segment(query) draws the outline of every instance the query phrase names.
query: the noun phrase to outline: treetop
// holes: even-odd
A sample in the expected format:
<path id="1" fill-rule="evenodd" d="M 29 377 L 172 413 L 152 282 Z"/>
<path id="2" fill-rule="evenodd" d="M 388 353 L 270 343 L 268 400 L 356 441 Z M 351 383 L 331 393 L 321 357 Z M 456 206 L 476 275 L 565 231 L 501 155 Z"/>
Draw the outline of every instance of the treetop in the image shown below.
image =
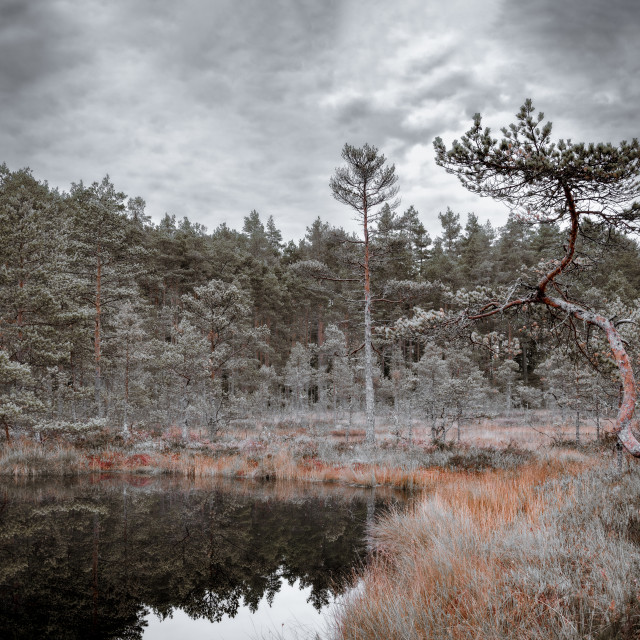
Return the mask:
<path id="1" fill-rule="evenodd" d="M 544 122 L 544 113 L 536 113 L 531 100 L 526 100 L 516 115 L 516 122 L 501 129 L 503 137 L 499 139 L 492 137 L 490 128 L 482 126 L 481 114 L 475 115 L 470 129 L 448 149 L 440 137 L 435 139 L 436 163 L 450 173 L 457 176 L 467 189 L 482 196 L 488 196 L 505 202 L 513 208 L 525 211 L 525 218 L 533 222 L 549 222 L 561 220 L 569 213 L 568 206 L 569 194 L 575 203 L 578 214 L 597 216 L 610 225 L 635 230 L 639 211 L 635 201 L 640 190 L 640 146 L 637 139 L 620 142 L 617 146 L 610 143 L 576 143 L 560 138 L 556 143 L 551 139 L 552 123 Z"/>

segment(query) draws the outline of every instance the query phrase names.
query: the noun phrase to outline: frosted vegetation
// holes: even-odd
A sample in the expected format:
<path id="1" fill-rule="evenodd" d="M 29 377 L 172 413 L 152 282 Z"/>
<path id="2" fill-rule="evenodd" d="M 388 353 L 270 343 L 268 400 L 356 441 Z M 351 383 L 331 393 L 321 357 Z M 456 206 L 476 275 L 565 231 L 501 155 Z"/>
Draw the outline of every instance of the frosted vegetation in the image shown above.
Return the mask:
<path id="1" fill-rule="evenodd" d="M 310 415 L 322 414 L 325 427 L 344 432 L 359 428 L 366 401 L 362 280 L 354 263 L 357 237 L 316 219 L 302 240 L 284 242 L 271 216 L 264 220 L 255 210 L 245 217 L 241 231 L 222 225 L 210 233 L 202 226 L 167 215 L 158 225 L 148 221 L 141 198 L 127 198 L 106 178 L 90 185 L 75 184 L 69 193 L 57 193 L 27 171 L 3 167 L 0 174 L 0 238 L 3 266 L 0 276 L 0 421 L 7 440 L 23 437 L 37 441 L 109 439 L 143 433 L 155 439 L 179 430 L 182 440 L 240 438 L 248 423 L 289 421 L 314 434 Z M 377 427 L 397 441 L 457 439 L 466 426 L 488 420 L 518 416 L 529 424 L 535 411 L 545 410 L 544 425 L 573 425 L 579 441 L 581 424 L 600 432 L 617 410 L 619 377 L 604 337 L 583 324 L 529 305 L 512 314 L 495 314 L 465 331 L 455 324 L 442 331 L 445 319 L 495 295 L 508 297 L 512 283 L 534 279 L 562 254 L 567 232 L 559 224 L 528 225 L 514 215 L 501 229 L 449 210 L 440 214 L 442 233 L 432 239 L 412 206 L 399 213 L 384 205 L 369 228 L 372 299 L 391 301 L 372 304 L 372 379 Z M 560 285 L 593 308 L 604 308 L 609 317 L 635 320 L 640 312 L 638 246 L 633 236 L 585 220 L 576 247 L 576 266 Z M 634 324 L 619 327 L 632 355 L 639 347 Z"/>

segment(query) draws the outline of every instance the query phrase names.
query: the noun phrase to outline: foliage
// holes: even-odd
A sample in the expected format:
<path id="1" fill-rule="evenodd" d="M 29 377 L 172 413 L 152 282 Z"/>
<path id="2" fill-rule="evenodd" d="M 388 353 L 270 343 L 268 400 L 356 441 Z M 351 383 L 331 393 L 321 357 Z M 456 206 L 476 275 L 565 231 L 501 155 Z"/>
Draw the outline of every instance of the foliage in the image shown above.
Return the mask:
<path id="1" fill-rule="evenodd" d="M 591 375 L 584 354 L 603 374 L 589 379 L 592 391 L 583 407 L 589 418 L 605 420 L 612 411 L 608 388 L 616 385 L 616 368 L 605 339 L 575 323 L 562 323 L 530 305 L 522 305 L 515 316 L 495 314 L 465 333 L 451 321 L 482 306 L 486 300 L 512 300 L 541 278 L 563 247 L 565 210 L 558 210 L 536 226 L 537 216 L 512 215 L 499 230 L 449 209 L 440 214 L 441 234 L 428 233 L 415 207 L 395 211 L 396 173 L 375 148 L 345 146 L 345 163 L 332 179 L 337 199 L 364 212 L 357 181 L 367 180 L 367 222 L 359 238 L 316 218 L 299 241 L 284 242 L 273 217 L 251 211 L 238 231 L 222 225 L 210 233 L 200 225 L 168 215 L 156 225 L 149 221 L 142 198 L 122 195 L 108 177 L 92 184 L 75 183 L 68 194 L 54 191 L 26 170 L 12 171 L 3 164 L 0 183 L 0 233 L 3 259 L 0 271 L 0 411 L 6 436 L 35 435 L 34 424 L 75 425 L 106 418 L 108 433 L 162 430 L 172 424 L 220 437 L 234 422 L 283 410 L 331 410 L 334 428 L 348 434 L 355 414 L 367 405 L 366 379 L 375 393 L 373 410 L 382 418 L 391 410 L 397 442 L 412 438 L 412 424 L 421 411 L 437 422 L 438 439 L 460 423 L 488 413 L 507 412 L 522 405 L 562 409 L 559 381 L 545 369 L 557 342 L 580 335 L 566 355 L 585 379 Z M 475 149 L 482 149 L 491 162 L 504 161 L 513 179 L 529 179 L 536 194 L 565 168 L 580 197 L 594 205 L 582 218 L 573 271 L 557 280 L 565 293 L 594 307 L 604 300 L 613 317 L 638 320 L 639 248 L 627 231 L 635 224 L 633 207 L 615 221 L 610 215 L 631 193 L 636 143 L 614 147 L 551 143 L 547 130 L 527 106 L 504 145 L 478 126 L 439 158 L 450 170 L 465 165 L 464 179 L 478 189 L 486 178 L 487 194 L 501 196 L 508 173 L 495 167 L 480 171 Z M 369 365 L 363 349 L 363 258 L 365 230 L 369 240 L 371 348 Z M 449 390 L 428 387 L 427 359 L 435 352 L 443 354 Z M 638 343 L 631 324 L 617 327 L 636 363 Z M 514 207 L 525 198 L 526 189 L 508 192 Z M 539 159 L 533 158 L 534 137 L 542 145 Z M 591 175 L 586 168 L 591 161 L 601 163 Z M 627 158 L 631 168 L 614 169 Z M 437 357 L 428 366 L 438 369 Z"/>

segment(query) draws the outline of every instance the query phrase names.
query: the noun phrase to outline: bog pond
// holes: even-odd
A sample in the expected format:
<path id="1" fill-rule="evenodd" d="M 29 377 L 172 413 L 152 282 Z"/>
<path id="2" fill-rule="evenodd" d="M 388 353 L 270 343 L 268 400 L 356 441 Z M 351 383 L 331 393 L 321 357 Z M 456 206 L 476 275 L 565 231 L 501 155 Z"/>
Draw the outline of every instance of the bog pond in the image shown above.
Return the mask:
<path id="1" fill-rule="evenodd" d="M 365 537 L 367 524 L 384 510 L 404 505 L 403 495 L 397 492 L 325 485 L 204 481 L 157 477 L 103 475 L 61 480 L 0 480 L 0 629 L 5 639 L 40 638 L 156 640 L 170 638 L 234 640 L 248 638 L 303 638 L 326 628 L 327 620 L 347 588 L 354 569 L 365 564 L 368 551 Z"/>

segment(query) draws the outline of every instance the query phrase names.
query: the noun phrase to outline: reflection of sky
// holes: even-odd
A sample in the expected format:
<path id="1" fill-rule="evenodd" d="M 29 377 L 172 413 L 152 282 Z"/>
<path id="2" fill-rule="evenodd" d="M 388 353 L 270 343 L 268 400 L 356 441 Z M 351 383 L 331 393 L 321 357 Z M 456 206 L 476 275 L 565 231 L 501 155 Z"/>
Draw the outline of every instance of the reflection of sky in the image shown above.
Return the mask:
<path id="1" fill-rule="evenodd" d="M 270 607 L 264 596 L 254 614 L 247 606 L 241 606 L 233 619 L 225 615 L 221 621 L 216 623 L 203 619 L 192 619 L 182 610 L 175 610 L 172 618 L 168 618 L 163 621 L 154 614 L 149 614 L 145 619 L 148 625 L 143 634 L 143 640 L 173 640 L 177 638 L 193 640 L 247 640 L 293 639 L 300 640 L 313 637 L 313 633 L 326 629 L 326 617 L 329 607 L 318 612 L 309 601 L 311 586 L 301 590 L 298 581 L 292 586 L 281 579 L 281 587 Z"/>

